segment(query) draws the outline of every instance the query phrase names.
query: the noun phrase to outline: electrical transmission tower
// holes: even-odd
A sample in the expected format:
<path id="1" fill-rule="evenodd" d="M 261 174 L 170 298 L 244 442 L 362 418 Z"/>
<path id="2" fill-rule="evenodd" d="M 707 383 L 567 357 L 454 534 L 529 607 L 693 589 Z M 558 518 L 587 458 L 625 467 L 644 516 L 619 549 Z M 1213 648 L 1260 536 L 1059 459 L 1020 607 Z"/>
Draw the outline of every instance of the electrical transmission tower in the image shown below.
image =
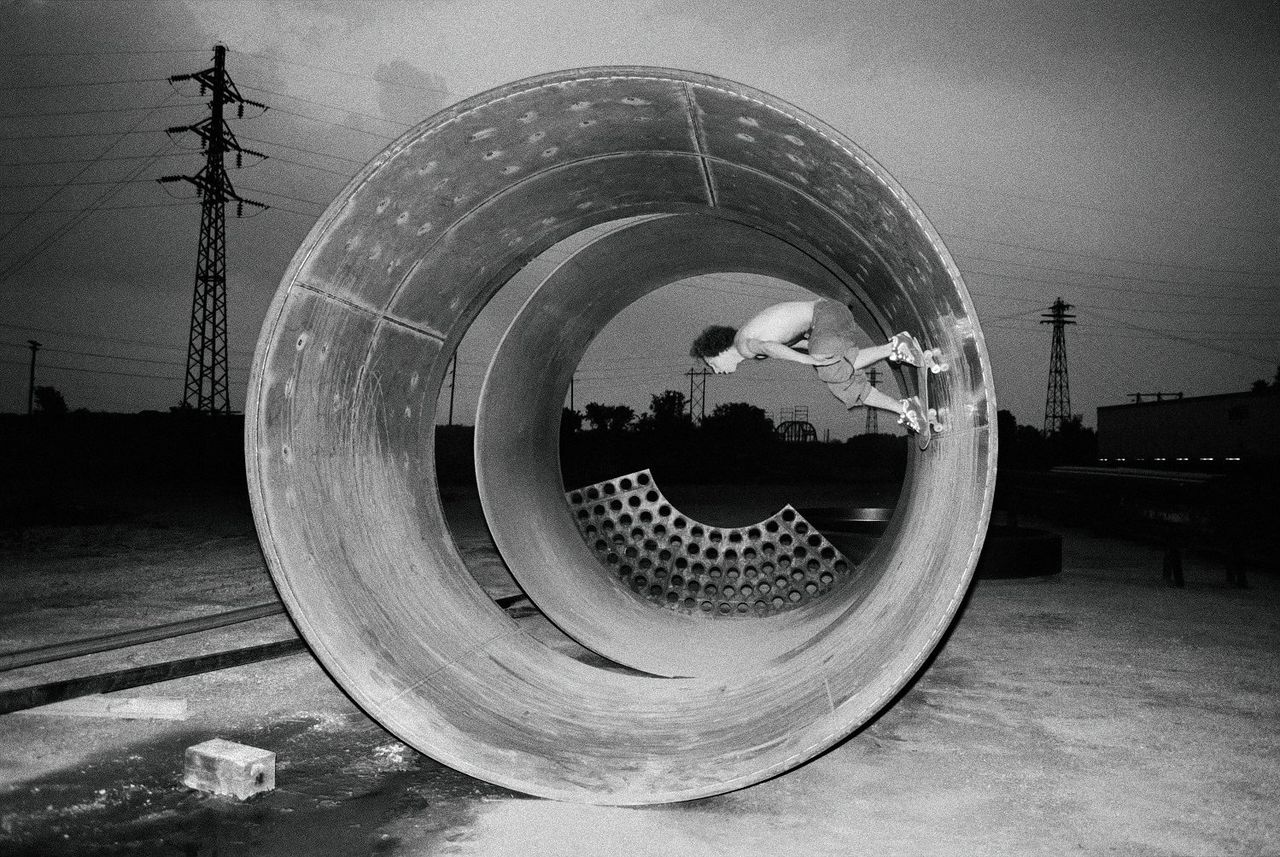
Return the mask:
<path id="1" fill-rule="evenodd" d="M 691 421 L 696 417 L 699 421 L 704 420 L 706 415 L 705 402 L 706 380 L 708 375 L 713 374 L 707 369 L 696 370 L 692 368 L 685 373 L 690 379 L 689 412 Z"/>
<path id="2" fill-rule="evenodd" d="M 863 409 L 866 413 L 866 420 L 864 433 L 869 434 L 878 434 L 878 418 L 879 408 L 867 407 Z M 867 370 L 867 374 L 868 380 L 872 388 L 875 388 L 879 379 L 879 370 L 872 368 Z"/>
<path id="3" fill-rule="evenodd" d="M 1063 423 L 1072 419 L 1065 339 L 1065 325 L 1075 325 L 1075 315 L 1067 312 L 1074 307 L 1058 297 L 1047 313 L 1042 314 L 1040 323 L 1053 325 L 1050 368 L 1046 398 L 1043 432 L 1045 436 L 1058 431 Z"/>
<path id="4" fill-rule="evenodd" d="M 194 124 L 167 128 L 169 134 L 191 132 L 200 137 L 206 164 L 195 176 L 171 175 L 157 179 L 162 183 L 186 181 L 195 187 L 201 199 L 201 223 L 188 349 L 183 406 L 201 412 L 229 414 L 230 410 L 227 370 L 226 272 L 225 267 L 225 204 L 234 201 L 237 206 L 236 214 L 241 217 L 245 204 L 266 210 L 266 205 L 246 199 L 236 193 L 225 169 L 224 157 L 235 152 L 237 169 L 241 166 L 242 153 L 264 158 L 264 154 L 241 147 L 224 119 L 224 110 L 231 105 L 237 105 L 237 115 L 242 118 L 246 103 L 267 110 L 266 105 L 242 97 L 225 69 L 226 47 L 218 44 L 214 49 L 214 66 L 195 73 L 170 76 L 170 82 L 193 80 L 199 83 L 201 96 L 211 92 L 210 116 Z"/>

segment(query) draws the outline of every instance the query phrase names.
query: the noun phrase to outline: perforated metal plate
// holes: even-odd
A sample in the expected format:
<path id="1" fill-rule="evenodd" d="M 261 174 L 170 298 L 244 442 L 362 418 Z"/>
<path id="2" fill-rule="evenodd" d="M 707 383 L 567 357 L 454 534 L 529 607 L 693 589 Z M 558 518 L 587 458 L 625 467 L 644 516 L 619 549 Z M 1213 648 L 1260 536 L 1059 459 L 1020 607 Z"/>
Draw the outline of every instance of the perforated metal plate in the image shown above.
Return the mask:
<path id="1" fill-rule="evenodd" d="M 745 527 L 713 527 L 691 519 L 670 505 L 647 469 L 577 489 L 566 494 L 580 532 L 605 569 L 645 600 L 671 609 L 720 617 L 764 616 L 792 609 L 830 592 L 855 573 L 853 564 L 790 505 L 764 521 Z"/>

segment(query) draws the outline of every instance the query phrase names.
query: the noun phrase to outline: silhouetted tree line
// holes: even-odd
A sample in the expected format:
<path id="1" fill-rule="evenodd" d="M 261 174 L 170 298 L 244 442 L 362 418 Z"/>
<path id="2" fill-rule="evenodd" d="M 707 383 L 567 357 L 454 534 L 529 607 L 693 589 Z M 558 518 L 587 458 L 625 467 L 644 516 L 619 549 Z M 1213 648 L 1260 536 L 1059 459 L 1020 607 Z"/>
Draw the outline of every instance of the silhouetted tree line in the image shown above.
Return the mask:
<path id="1" fill-rule="evenodd" d="M 1275 375 L 1270 383 L 1263 379 L 1258 379 L 1253 382 L 1251 389 L 1253 393 L 1280 393 L 1280 366 L 1278 364 Z"/>
<path id="2" fill-rule="evenodd" d="M 1097 459 L 1097 431 L 1083 426 L 1083 415 L 1076 414 L 1061 423 L 1058 431 L 1046 435 L 1034 426 L 1019 424 L 1011 411 L 998 410 L 998 467 L 1019 470 L 1044 470 L 1061 465 L 1094 465 Z"/>
<path id="3" fill-rule="evenodd" d="M 561 461 L 566 485 L 584 485 L 648 467 L 661 482 L 856 481 L 900 478 L 906 465 L 905 437 L 880 435 L 854 437 L 847 443 L 786 443 L 777 436 L 773 422 L 759 406 L 741 402 L 722 403 L 696 423 L 691 416 L 686 396 L 678 391 L 668 390 L 652 396 L 648 411 L 639 415 L 630 406 L 589 403 L 580 411 L 564 408 L 561 423 Z"/>
<path id="4" fill-rule="evenodd" d="M 576 487 L 649 467 L 662 482 L 869 482 L 901 479 L 906 467 L 906 438 L 902 435 L 858 435 L 843 443 L 785 442 L 776 434 L 774 424 L 760 407 L 744 402 L 721 403 L 697 423 L 690 417 L 687 396 L 669 389 L 652 397 L 648 411 L 638 414 L 628 406 L 592 402 L 579 411 L 564 409 L 560 429 L 560 449 L 565 486 Z M 35 420 L 23 414 L 0 415 L 0 483 L 12 486 L 13 504 L 0 503 L 0 514 L 27 503 L 28 486 L 41 486 L 42 492 L 97 492 L 129 486 L 149 489 L 161 485 L 244 489 L 243 415 L 213 416 L 177 406 L 166 413 L 111 414 L 69 409 L 55 389 L 36 390 Z M 436 426 L 435 468 L 441 485 L 464 485 L 474 482 L 473 426 Z"/>
<path id="5" fill-rule="evenodd" d="M 68 413 L 68 407 L 62 394 L 55 388 L 51 386 L 37 386 L 32 390 L 34 403 L 33 412 L 46 416 L 60 416 Z"/>
<path id="6" fill-rule="evenodd" d="M 61 397 L 38 399 L 33 414 L 0 414 L 0 495 L 0 539 L 4 530 L 38 524 L 98 522 L 111 515 L 120 497 L 139 497 L 172 490 L 192 495 L 216 494 L 235 498 L 246 497 L 242 415 L 219 416 L 149 412 L 126 414 L 92 412 L 81 409 L 67 411 Z"/>

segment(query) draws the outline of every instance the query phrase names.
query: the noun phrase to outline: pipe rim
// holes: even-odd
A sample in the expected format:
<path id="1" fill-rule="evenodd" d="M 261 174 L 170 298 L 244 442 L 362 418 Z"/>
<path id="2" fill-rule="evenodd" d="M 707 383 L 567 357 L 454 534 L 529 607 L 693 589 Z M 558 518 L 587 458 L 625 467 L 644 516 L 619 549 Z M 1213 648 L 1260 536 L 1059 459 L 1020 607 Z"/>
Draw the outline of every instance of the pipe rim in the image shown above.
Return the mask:
<path id="1" fill-rule="evenodd" d="M 755 90 L 705 75 L 629 67 L 561 72 L 517 82 L 471 98 L 414 128 L 365 167 L 312 229 L 287 272 L 265 321 L 251 376 L 246 433 L 251 498 L 269 567 L 292 617 L 325 668 L 360 706 L 413 747 L 468 773 L 530 794 L 600 803 L 655 803 L 707 796 L 747 785 L 798 765 L 845 737 L 881 708 L 914 675 L 949 625 L 968 585 L 973 563 L 953 577 L 900 655 L 854 688 L 839 668 L 841 648 L 828 637 L 812 646 L 802 667 L 815 672 L 799 685 L 774 669 L 749 681 L 648 679 L 605 674 L 531 645 L 458 571 L 461 561 L 440 516 L 431 451 L 397 448 L 424 433 L 392 434 L 394 408 L 371 393 L 374 376 L 412 383 L 419 425 L 442 382 L 447 355 L 492 291 L 461 307 L 453 325 L 410 324 L 386 302 L 379 314 L 360 301 L 373 289 L 368 271 L 355 292 L 339 285 L 343 269 L 323 257 L 354 217 L 369 219 L 379 175 L 413 156 L 413 147 L 431 134 L 538 90 L 635 80 L 653 83 L 657 91 L 698 86 L 805 121 L 804 128 L 859 149 L 813 117 Z M 994 407 L 989 368 L 972 306 L 951 258 L 910 198 L 884 173 L 875 175 L 935 251 L 935 260 L 958 287 L 957 304 L 969 326 L 970 355 L 987 389 L 979 408 L 988 419 L 955 437 L 970 436 L 984 449 L 971 477 L 978 486 L 968 521 L 986 526 L 994 478 Z M 423 617 L 439 636 L 415 637 L 394 620 L 422 605 L 397 577 L 395 587 L 374 572 L 397 536 L 403 544 L 440 537 L 406 560 L 409 570 L 440 583 L 441 611 Z M 692 748 L 679 737 L 648 732 L 629 753 L 618 749 L 636 729 L 660 727 L 713 697 L 730 701 L 701 711 L 704 745 Z M 524 258 L 589 225 L 649 210 L 698 210 L 687 202 L 669 201 L 657 207 L 640 203 L 585 215 L 525 246 Z M 343 535 L 365 550 L 342 570 L 364 588 L 392 587 L 381 594 L 338 586 L 324 559 Z M 384 499 L 430 505 L 410 516 L 403 508 L 381 509 L 341 476 L 372 478 L 359 465 L 377 468 Z M 512 703 L 524 702 L 556 717 L 590 713 L 588 725 L 510 723 Z M 405 377 L 391 359 L 407 350 L 435 348 L 435 358 Z M 503 670 L 529 667 L 545 685 L 514 696 Z M 354 393 L 346 423 L 326 414 L 322 392 Z M 386 510 L 373 535 L 316 512 L 312 502 L 368 523 Z M 386 430 L 395 461 L 378 460 L 383 448 L 360 429 Z M 380 635 L 419 644 L 416 661 L 382 642 Z M 433 481 L 427 494 L 394 469 L 403 453 L 405 469 Z M 628 717 L 623 730 L 589 707 L 605 703 Z M 802 721 L 780 733 L 759 725 L 789 714 Z M 469 701 L 452 709 L 432 698 L 433 690 Z M 445 613 L 462 611 L 471 619 L 466 629 L 451 626 Z M 756 745 L 750 752 L 731 740 L 735 729 Z M 509 254 L 490 283 L 519 265 Z M 569 737 L 583 741 L 569 758 L 560 751 Z M 507 695 L 489 709 L 483 707 L 485 693 Z M 972 561 L 982 541 L 978 532 L 967 548 Z M 742 722 L 748 698 L 762 706 Z M 564 690 L 578 692 L 573 700 L 552 699 Z M 323 349 L 334 342 L 349 344 L 330 355 Z"/>

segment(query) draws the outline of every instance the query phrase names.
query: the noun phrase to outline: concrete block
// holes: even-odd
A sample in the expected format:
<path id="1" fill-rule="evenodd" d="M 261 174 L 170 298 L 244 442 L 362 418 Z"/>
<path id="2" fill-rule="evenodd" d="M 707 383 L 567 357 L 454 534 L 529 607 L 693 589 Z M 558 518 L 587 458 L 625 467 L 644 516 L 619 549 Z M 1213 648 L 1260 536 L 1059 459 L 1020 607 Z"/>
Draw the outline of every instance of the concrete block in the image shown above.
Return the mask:
<path id="1" fill-rule="evenodd" d="M 275 786 L 275 753 L 222 739 L 212 739 L 186 748 L 183 784 L 191 788 L 221 795 L 229 795 L 242 800 L 258 793 L 273 790 Z"/>

